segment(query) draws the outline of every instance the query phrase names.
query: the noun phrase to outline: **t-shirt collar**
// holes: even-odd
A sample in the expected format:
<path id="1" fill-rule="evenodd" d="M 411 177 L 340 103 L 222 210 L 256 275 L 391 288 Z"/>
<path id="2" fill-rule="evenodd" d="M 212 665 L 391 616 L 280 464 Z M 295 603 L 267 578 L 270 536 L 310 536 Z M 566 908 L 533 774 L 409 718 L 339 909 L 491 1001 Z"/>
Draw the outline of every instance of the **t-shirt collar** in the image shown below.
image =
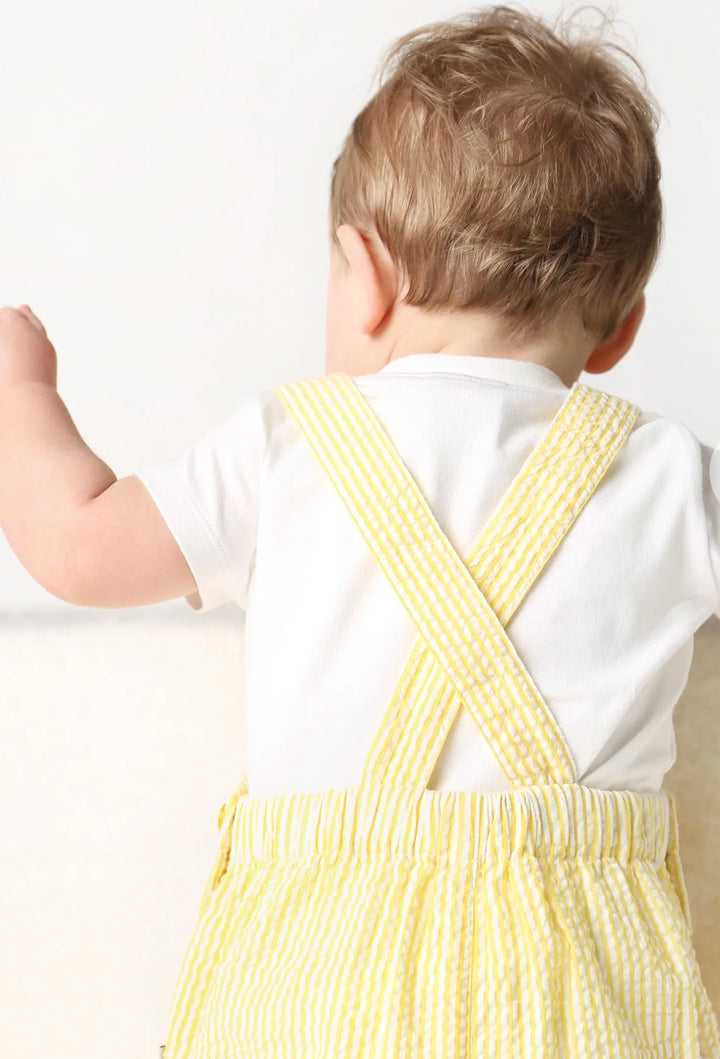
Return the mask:
<path id="1" fill-rule="evenodd" d="M 381 369 L 378 374 L 442 372 L 490 379 L 517 385 L 545 388 L 566 392 L 570 389 L 552 369 L 531 361 L 507 358 L 449 353 L 420 353 L 408 354 L 392 360 Z"/>

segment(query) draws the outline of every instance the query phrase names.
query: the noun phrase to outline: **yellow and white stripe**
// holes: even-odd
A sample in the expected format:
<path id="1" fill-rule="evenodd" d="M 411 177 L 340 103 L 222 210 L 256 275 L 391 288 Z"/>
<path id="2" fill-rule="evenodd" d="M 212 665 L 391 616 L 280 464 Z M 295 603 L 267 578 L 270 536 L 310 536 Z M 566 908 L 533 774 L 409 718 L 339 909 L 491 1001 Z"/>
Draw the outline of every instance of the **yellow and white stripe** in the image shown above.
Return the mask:
<path id="1" fill-rule="evenodd" d="M 491 518 L 467 563 L 459 558 L 351 377 L 340 373 L 278 388 L 371 550 L 418 628 L 419 636 L 367 756 L 359 788 L 251 797 L 245 776 L 219 813 L 220 845 L 175 990 L 164 1059 L 544 1059 L 552 1057 L 720 1059 L 720 1032 L 699 975 L 678 847 L 676 806 L 671 794 L 597 790 L 578 784 L 571 750 L 503 628 L 599 483 L 631 430 L 640 409 L 611 395 L 577 384 Z M 459 707 L 468 708 L 514 787 L 509 793 L 434 792 L 426 787 Z"/>

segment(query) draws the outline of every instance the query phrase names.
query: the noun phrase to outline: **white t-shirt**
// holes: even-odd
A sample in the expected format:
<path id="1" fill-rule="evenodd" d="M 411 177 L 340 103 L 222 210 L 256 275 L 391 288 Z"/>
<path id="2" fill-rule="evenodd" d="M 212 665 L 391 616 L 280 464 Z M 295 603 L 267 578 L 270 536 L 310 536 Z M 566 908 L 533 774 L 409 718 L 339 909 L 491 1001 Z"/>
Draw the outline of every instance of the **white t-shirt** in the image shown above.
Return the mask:
<path id="1" fill-rule="evenodd" d="M 316 791 L 357 786 L 365 758 L 419 632 L 373 556 L 302 432 L 277 395 L 270 388 L 241 399 L 233 412 L 176 460 L 163 462 L 138 474 L 155 501 L 195 576 L 198 592 L 184 598 L 200 612 L 232 600 L 245 610 L 245 662 L 249 790 L 252 795 Z M 567 739 L 583 785 L 608 789 L 658 790 L 675 757 L 672 710 L 686 683 L 693 652 L 693 634 L 712 613 L 720 614 L 720 504 L 710 485 L 710 450 L 682 423 L 643 411 L 604 477 L 508 623 L 507 632 Z M 419 353 L 393 360 L 378 373 L 353 377 L 420 488 L 442 529 L 462 558 L 470 555 L 484 526 L 570 391 L 551 369 L 527 361 L 451 354 Z M 467 710 L 461 709 L 427 787 L 437 790 L 500 791 L 511 787 Z"/>

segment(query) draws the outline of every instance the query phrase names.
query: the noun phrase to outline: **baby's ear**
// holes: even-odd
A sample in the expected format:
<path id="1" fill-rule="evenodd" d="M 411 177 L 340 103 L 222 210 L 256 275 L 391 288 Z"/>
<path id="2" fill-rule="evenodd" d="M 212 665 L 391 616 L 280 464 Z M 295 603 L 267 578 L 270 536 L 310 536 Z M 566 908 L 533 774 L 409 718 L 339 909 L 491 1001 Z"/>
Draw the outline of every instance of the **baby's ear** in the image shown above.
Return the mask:
<path id="1" fill-rule="evenodd" d="M 587 361 L 584 370 L 589 373 L 601 373 L 612 369 L 630 349 L 634 341 L 645 313 L 646 301 L 644 291 L 628 314 L 613 334 L 594 348 Z"/>
<path id="2" fill-rule="evenodd" d="M 374 231 L 366 234 L 350 224 L 342 224 L 336 231 L 349 264 L 350 280 L 354 290 L 356 325 L 361 332 L 369 335 L 373 334 L 386 317 L 396 298 L 396 278 L 395 269 L 387 251 L 379 237 Z"/>

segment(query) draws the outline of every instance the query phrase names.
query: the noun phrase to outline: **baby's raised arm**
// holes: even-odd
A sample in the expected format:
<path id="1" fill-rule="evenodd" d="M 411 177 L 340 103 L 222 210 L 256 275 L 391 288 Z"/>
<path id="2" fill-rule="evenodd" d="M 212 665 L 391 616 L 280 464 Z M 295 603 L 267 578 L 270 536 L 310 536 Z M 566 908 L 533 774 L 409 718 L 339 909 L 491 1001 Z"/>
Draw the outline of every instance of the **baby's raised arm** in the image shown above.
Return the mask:
<path id="1" fill-rule="evenodd" d="M 83 441 L 56 389 L 57 369 L 56 353 L 43 328 L 18 309 L 3 306 L 0 310 L 0 526 L 19 560 L 37 582 L 58 599 L 81 606 L 119 608 L 146 605 L 194 593 L 196 582 L 183 554 L 148 491 L 135 475 L 120 479 Z"/>

